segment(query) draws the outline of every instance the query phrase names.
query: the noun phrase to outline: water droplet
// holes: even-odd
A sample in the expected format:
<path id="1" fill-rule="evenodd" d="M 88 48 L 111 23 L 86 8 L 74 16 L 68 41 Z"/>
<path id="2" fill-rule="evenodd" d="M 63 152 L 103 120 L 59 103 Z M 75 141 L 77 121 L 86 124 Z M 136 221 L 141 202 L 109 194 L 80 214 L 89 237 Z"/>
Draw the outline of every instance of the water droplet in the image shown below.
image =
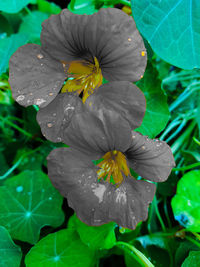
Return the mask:
<path id="1" fill-rule="evenodd" d="M 21 186 L 17 186 L 16 191 L 18 192 L 22 192 L 23 191 L 23 187 Z"/>
<path id="2" fill-rule="evenodd" d="M 52 123 L 48 123 L 47 125 L 50 129 L 53 125 Z"/>
<path id="3" fill-rule="evenodd" d="M 46 190 L 43 189 L 40 191 L 44 192 Z"/>
<path id="4" fill-rule="evenodd" d="M 55 93 L 50 92 L 52 93 L 49 93 L 49 96 L 51 96 Z"/>
<path id="5" fill-rule="evenodd" d="M 59 137 L 57 137 L 57 141 L 60 142 L 61 142 L 61 138 Z"/>
<path id="6" fill-rule="evenodd" d="M 38 54 L 37 57 L 39 59 L 41 59 L 45 57 L 41 54 Z"/>
<path id="7" fill-rule="evenodd" d="M 26 193 L 29 195 L 31 195 L 31 192 Z"/>
<path id="8" fill-rule="evenodd" d="M 25 96 L 23 95 L 19 95 L 16 99 L 16 101 L 23 101 L 25 98 Z"/>
<path id="9" fill-rule="evenodd" d="M 128 38 L 129 43 L 132 39 L 130 38 Z"/>
<path id="10" fill-rule="evenodd" d="M 42 104 L 46 102 L 46 100 L 42 99 L 36 99 L 34 100 L 34 104 L 35 104 L 39 106 Z"/>
<path id="11" fill-rule="evenodd" d="M 47 198 L 50 200 L 52 200 L 52 197 Z"/>
<path id="12" fill-rule="evenodd" d="M 145 146 L 140 147 L 142 148 L 143 151 L 145 148 Z"/>
<path id="13" fill-rule="evenodd" d="M 56 116 L 56 113 L 53 113 L 53 116 Z"/>

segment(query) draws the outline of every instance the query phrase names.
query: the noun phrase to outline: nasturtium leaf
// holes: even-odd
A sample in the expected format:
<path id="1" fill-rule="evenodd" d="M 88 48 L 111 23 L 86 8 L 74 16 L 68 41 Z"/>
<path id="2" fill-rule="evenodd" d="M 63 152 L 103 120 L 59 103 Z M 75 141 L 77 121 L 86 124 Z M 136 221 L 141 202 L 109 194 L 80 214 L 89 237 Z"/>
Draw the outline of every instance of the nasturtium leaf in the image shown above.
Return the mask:
<path id="1" fill-rule="evenodd" d="M 95 265 L 95 258 L 94 251 L 90 250 L 84 243 L 82 243 L 77 233 L 72 229 L 65 229 L 48 235 L 42 239 L 33 247 L 31 249 L 27 255 L 25 261 L 27 267 L 42 267 L 46 266 L 51 267 L 91 267 Z"/>
<path id="2" fill-rule="evenodd" d="M 3 267 L 19 267 L 22 255 L 21 250 L 17 245 L 15 245 L 11 238 L 9 233 L 4 227 L 0 226 L 0 266 Z"/>
<path id="3" fill-rule="evenodd" d="M 175 219 L 179 221 L 179 223 L 189 230 L 192 231 L 196 232 L 200 232 L 200 178 L 199 180 L 200 174 L 200 170 L 195 170 L 187 173 L 180 179 L 177 186 L 177 190 L 176 194 L 173 198 L 171 203 Z"/>
<path id="4" fill-rule="evenodd" d="M 49 17 L 48 14 L 38 11 L 34 11 L 30 13 L 23 17 L 23 21 L 20 26 L 19 31 L 21 33 L 25 34 L 28 38 L 29 41 L 36 43 L 40 43 L 40 35 L 42 28 L 41 23 Z"/>
<path id="5" fill-rule="evenodd" d="M 6 17 L 1 14 L 0 15 L 0 24 L 1 26 L 0 31 L 0 35 L 4 33 L 9 34 L 13 33 L 13 30 L 11 26 L 6 18 Z"/>
<path id="6" fill-rule="evenodd" d="M 40 230 L 43 226 L 48 225 L 53 227 L 57 227 L 63 223 L 64 219 L 64 214 L 61 208 L 63 199 L 58 192 L 52 185 L 47 175 L 40 171 L 31 171 L 27 170 L 5 181 L 4 186 L 0 187 L 0 224 L 7 228 L 13 238 L 33 244 L 37 242 L 39 238 Z"/>
<path id="7" fill-rule="evenodd" d="M 138 87 L 142 90 L 146 98 L 146 110 L 144 118 L 142 123 L 140 127 L 135 130 L 138 131 L 144 135 L 148 135 L 150 138 L 154 138 L 156 136 L 163 130 L 166 125 L 168 121 L 170 116 L 167 102 L 167 98 L 161 88 L 161 82 L 158 78 L 158 73 L 151 63 L 148 63 L 148 65 L 144 75 L 143 79 L 136 83 Z"/>
<path id="8" fill-rule="evenodd" d="M 0 64 L 0 75 L 6 71 L 8 67 L 8 62 L 10 58 L 10 57 L 17 49 L 18 48 L 23 45 L 27 42 L 27 38 L 24 34 L 20 33 L 16 33 L 18 34 L 14 34 L 9 37 L 6 37 L 2 39 L 0 39 L 0 59 L 1 57 Z"/>
<path id="9" fill-rule="evenodd" d="M 191 251 L 189 254 L 189 255 L 185 260 L 181 266 L 182 267 L 199 267 L 200 265 L 200 251 Z"/>
<path id="10" fill-rule="evenodd" d="M 186 0 L 166 0 L 158 1 L 136 0 L 131 0 L 133 15 L 137 26 L 142 35 L 146 38 L 157 55 L 166 61 L 178 67 L 186 69 L 200 68 L 200 36 L 199 32 L 200 16 L 200 1 Z"/>
<path id="11" fill-rule="evenodd" d="M 115 230 L 116 224 L 113 222 L 108 223 L 101 226 L 89 226 L 84 223 L 78 219 L 76 215 L 73 215 L 70 220 L 71 221 L 70 226 L 75 228 L 77 232 L 78 232 L 83 243 L 87 245 L 92 249 L 96 250 L 101 249 L 109 249 L 113 247 L 115 245 L 116 241 Z"/>
<path id="12" fill-rule="evenodd" d="M 38 9 L 39 11 L 51 14 L 59 14 L 61 12 L 61 8 L 59 6 L 52 2 L 52 3 L 45 0 L 37 0 Z"/>
<path id="13" fill-rule="evenodd" d="M 1 1 L 0 2 L 0 11 L 3 11 L 7 13 L 16 13 L 18 12 L 31 2 L 31 0 L 3 0 Z"/>
<path id="14" fill-rule="evenodd" d="M 193 243 L 189 241 L 185 240 L 184 241 L 183 243 L 182 241 L 178 247 L 176 247 L 174 259 L 174 266 L 181 266 L 181 265 L 184 260 L 188 255 L 190 251 L 199 251 L 199 247 Z"/>

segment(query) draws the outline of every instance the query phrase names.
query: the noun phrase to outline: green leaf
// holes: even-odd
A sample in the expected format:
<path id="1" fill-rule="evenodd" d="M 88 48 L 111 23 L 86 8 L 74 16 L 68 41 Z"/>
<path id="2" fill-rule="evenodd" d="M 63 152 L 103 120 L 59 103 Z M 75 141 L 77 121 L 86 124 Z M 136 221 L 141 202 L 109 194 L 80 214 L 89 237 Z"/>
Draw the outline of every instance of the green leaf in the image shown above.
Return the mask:
<path id="1" fill-rule="evenodd" d="M 177 190 L 176 194 L 173 198 L 171 203 L 175 219 L 179 221 L 179 223 L 189 230 L 192 231 L 196 232 L 200 232 L 200 178 L 199 180 L 200 174 L 200 170 L 195 170 L 187 173 L 180 179 L 177 186 Z"/>
<path id="2" fill-rule="evenodd" d="M 4 1 L 0 1 L 0 11 L 3 11 L 7 13 L 16 13 L 18 12 L 31 2 L 31 0 L 3 0 Z"/>
<path id="3" fill-rule="evenodd" d="M 183 241 L 185 242 L 180 243 L 180 245 L 176 248 L 174 260 L 174 265 L 177 266 L 181 266 L 182 263 L 187 256 L 188 256 L 189 252 L 189 251 L 194 250 L 199 250 L 199 247 L 192 243 L 186 240 Z"/>
<path id="4" fill-rule="evenodd" d="M 116 224 L 112 222 L 108 223 L 101 226 L 89 226 L 79 220 L 76 215 L 73 215 L 70 219 L 69 226 L 75 228 L 77 232 L 78 232 L 83 243 L 87 245 L 92 249 L 96 250 L 101 249 L 109 249 L 113 247 L 115 245 L 116 241 L 115 231 L 114 230 L 116 226 Z"/>
<path id="5" fill-rule="evenodd" d="M 29 252 L 25 258 L 25 262 L 27 267 L 42 267 L 46 266 L 51 267 L 90 267 L 95 266 L 95 259 L 94 252 L 88 248 L 85 244 L 82 243 L 76 232 L 72 229 L 65 229 L 48 235 L 37 243 Z"/>
<path id="6" fill-rule="evenodd" d="M 138 82 L 137 81 L 137 86 L 142 90 L 146 98 L 146 112 L 142 123 L 140 127 L 136 129 L 138 131 L 145 135 L 147 135 L 151 138 L 153 138 L 159 134 L 164 128 L 166 125 L 168 121 L 170 116 L 167 102 L 167 98 L 161 88 L 161 82 L 158 78 L 158 73 L 151 63 L 148 63 L 148 65 L 144 75 L 143 79 Z"/>
<path id="7" fill-rule="evenodd" d="M 181 266 L 182 267 L 199 267 L 200 265 L 200 251 L 191 251 L 189 254 L 189 255 L 185 260 Z"/>
<path id="8" fill-rule="evenodd" d="M 29 171 L 27 170 L 14 177 L 8 179 L 4 184 L 5 186 L 0 187 L 0 224 L 7 228 L 13 238 L 28 242 L 32 244 L 36 243 L 38 241 L 41 228 L 46 225 L 57 227 L 63 223 L 64 219 L 64 215 L 61 209 L 62 201 L 63 199 L 58 192 L 52 185 L 47 175 L 40 171 Z"/>
<path id="9" fill-rule="evenodd" d="M 200 36 L 199 32 L 200 16 L 199 17 L 200 9 L 200 1 L 186 0 L 166 0 L 158 1 L 136 0 L 131 0 L 133 15 L 137 26 L 142 35 L 146 38 L 157 55 L 166 61 L 174 65 L 184 69 L 200 68 Z"/>
<path id="10" fill-rule="evenodd" d="M 37 0 L 38 8 L 39 11 L 51 14 L 59 14 L 61 12 L 61 8 L 54 3 L 50 3 L 44 0 Z"/>
<path id="11" fill-rule="evenodd" d="M 0 15 L 0 23 L 1 27 L 0 30 L 0 34 L 5 33 L 9 34 L 13 33 L 13 30 L 11 26 L 6 18 L 7 17 L 4 17 L 1 13 Z"/>
<path id="12" fill-rule="evenodd" d="M 27 38 L 24 34 L 18 33 L 19 34 L 14 34 L 9 37 L 6 37 L 2 39 L 0 39 L 0 59 L 1 57 L 0 66 L 0 75 L 6 71 L 8 67 L 8 62 L 11 56 L 17 49 L 18 48 L 23 45 L 27 42 Z"/>
<path id="13" fill-rule="evenodd" d="M 12 240 L 9 234 L 9 233 L 4 227 L 0 226 L 0 257 L 1 267 L 19 267 L 20 265 L 21 258 L 22 256 L 21 249 L 17 246 L 15 244 Z"/>
<path id="14" fill-rule="evenodd" d="M 94 1 L 93 0 L 89 0 L 86 2 L 84 4 L 82 0 L 76 0 L 74 5 L 72 6 L 71 2 L 68 6 L 68 9 L 72 12 L 76 14 L 81 14 L 79 15 L 84 14 L 92 14 L 98 11 L 95 7 Z"/>
<path id="15" fill-rule="evenodd" d="M 23 17 L 23 21 L 21 25 L 20 26 L 19 32 L 25 34 L 28 38 L 29 41 L 39 43 L 41 30 L 42 30 L 42 25 L 41 27 L 42 22 L 48 18 L 49 17 L 48 14 L 38 11 L 34 11 L 30 13 L 32 14 L 27 14 L 27 15 Z"/>

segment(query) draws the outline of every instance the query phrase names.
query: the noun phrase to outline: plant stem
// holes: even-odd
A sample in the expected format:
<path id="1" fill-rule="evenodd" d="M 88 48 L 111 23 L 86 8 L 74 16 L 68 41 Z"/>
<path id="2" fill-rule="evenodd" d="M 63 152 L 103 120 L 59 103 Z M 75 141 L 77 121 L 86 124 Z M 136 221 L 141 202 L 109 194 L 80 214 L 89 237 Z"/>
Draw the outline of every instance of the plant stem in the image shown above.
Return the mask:
<path id="1" fill-rule="evenodd" d="M 17 130 L 26 136 L 29 136 L 27 137 L 32 138 L 32 134 L 31 134 L 28 132 L 24 130 L 12 122 L 8 120 L 0 118 L 3 122 L 9 125 Z"/>
<path id="2" fill-rule="evenodd" d="M 118 241 L 116 244 L 116 246 L 120 246 L 119 247 L 126 250 L 127 251 L 131 252 L 131 255 L 144 267 L 154 267 L 154 265 L 148 260 L 144 254 L 134 247 L 134 246 L 127 243 L 126 242 Z M 134 255 L 134 254 L 137 256 L 136 258 Z"/>
<path id="3" fill-rule="evenodd" d="M 200 166 L 200 162 L 198 162 L 190 165 L 177 168 L 173 168 L 172 170 L 175 171 L 183 171 L 187 170 Z"/>
<path id="4" fill-rule="evenodd" d="M 166 233 L 166 228 L 163 221 L 161 216 L 159 212 L 159 210 L 157 204 L 157 199 L 155 195 L 154 198 L 153 203 L 155 210 L 156 214 L 161 225 L 161 227 L 164 233 L 165 231 Z"/>
<path id="5" fill-rule="evenodd" d="M 188 236 L 185 236 L 185 240 L 186 239 L 191 242 L 193 243 L 200 248 L 200 243 L 192 238 Z"/>
<path id="6" fill-rule="evenodd" d="M 74 9 L 74 7 L 76 0 L 71 0 L 70 5 L 70 7 L 73 11 Z"/>

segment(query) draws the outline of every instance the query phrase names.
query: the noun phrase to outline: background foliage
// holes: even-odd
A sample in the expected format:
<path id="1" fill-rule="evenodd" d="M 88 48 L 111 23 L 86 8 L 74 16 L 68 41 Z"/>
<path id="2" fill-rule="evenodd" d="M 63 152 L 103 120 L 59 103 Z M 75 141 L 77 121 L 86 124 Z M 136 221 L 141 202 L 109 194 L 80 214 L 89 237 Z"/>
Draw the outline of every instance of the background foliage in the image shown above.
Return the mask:
<path id="1" fill-rule="evenodd" d="M 2 267 L 78 266 L 82 267 L 97 266 L 164 266 L 176 266 L 191 267 L 200 265 L 200 115 L 200 5 L 199 1 L 173 0 L 153 1 L 141 0 L 123 1 L 111 0 L 72 0 L 70 4 L 66 1 L 26 0 L 6 0 L 0 2 L 0 160 L 0 262 Z M 114 222 L 98 227 L 90 227 L 81 222 L 67 205 L 67 202 L 51 184 L 47 176 L 46 157 L 53 148 L 63 144 L 55 144 L 48 141 L 42 136 L 36 120 L 37 109 L 33 107 L 23 108 L 13 101 L 8 80 L 8 62 L 10 57 L 18 47 L 29 42 L 40 44 L 41 23 L 52 14 L 57 14 L 67 6 L 73 12 L 79 14 L 92 14 L 102 7 L 116 7 L 133 16 L 137 26 L 144 39 L 148 54 L 148 65 L 143 79 L 137 83 L 146 96 L 147 104 L 147 110 L 142 124 L 138 130 L 152 138 L 156 136 L 170 145 L 174 154 L 176 165 L 167 181 L 158 185 L 156 195 L 149 209 L 149 216 L 147 222 L 139 223 L 134 231 L 118 227 Z"/>

